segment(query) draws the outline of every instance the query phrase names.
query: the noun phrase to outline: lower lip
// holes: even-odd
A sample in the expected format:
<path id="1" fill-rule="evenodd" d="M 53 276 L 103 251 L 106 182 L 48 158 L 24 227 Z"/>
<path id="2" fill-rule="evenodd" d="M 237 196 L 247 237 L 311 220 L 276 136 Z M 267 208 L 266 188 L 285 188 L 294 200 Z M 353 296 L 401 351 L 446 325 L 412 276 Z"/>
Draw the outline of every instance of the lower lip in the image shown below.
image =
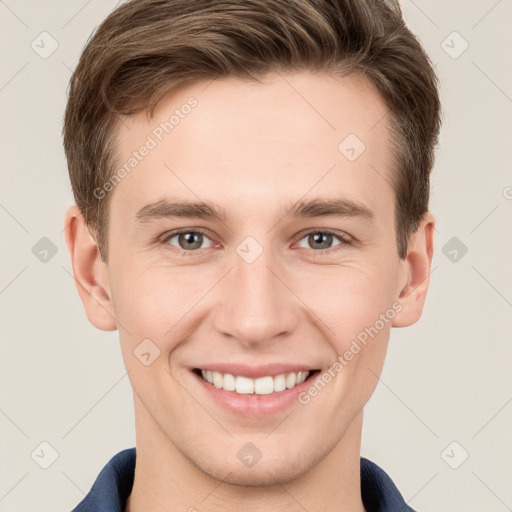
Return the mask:
<path id="1" fill-rule="evenodd" d="M 263 395 L 255 394 L 241 394 L 231 391 L 220 389 L 209 383 L 193 371 L 191 372 L 201 386 L 209 395 L 212 399 L 222 407 L 230 412 L 241 416 L 250 417 L 257 417 L 271 415 L 282 411 L 289 407 L 294 403 L 298 404 L 298 395 L 309 388 L 319 371 L 312 372 L 304 382 L 290 389 Z"/>

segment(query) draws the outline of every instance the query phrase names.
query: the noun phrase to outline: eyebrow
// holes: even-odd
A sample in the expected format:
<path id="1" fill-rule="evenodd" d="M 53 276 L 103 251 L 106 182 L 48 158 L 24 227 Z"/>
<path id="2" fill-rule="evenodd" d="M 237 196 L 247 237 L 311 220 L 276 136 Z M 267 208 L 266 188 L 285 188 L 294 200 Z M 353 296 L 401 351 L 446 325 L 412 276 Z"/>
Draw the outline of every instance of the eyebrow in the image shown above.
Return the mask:
<path id="1" fill-rule="evenodd" d="M 344 198 L 326 199 L 317 198 L 308 201 L 300 200 L 289 205 L 283 207 L 277 221 L 285 217 L 309 218 L 326 216 L 349 217 L 359 217 L 373 222 L 375 218 L 375 213 L 363 204 L 357 201 Z M 224 208 L 209 201 L 199 201 L 195 202 L 183 201 L 169 201 L 165 199 L 146 205 L 135 214 L 135 220 L 142 223 L 162 218 L 182 218 L 180 217 L 217 220 L 223 223 L 227 222 L 228 216 Z"/>
<path id="2" fill-rule="evenodd" d="M 145 222 L 160 218 L 186 217 L 194 218 L 218 220 L 222 222 L 226 222 L 227 215 L 224 209 L 210 202 L 206 201 L 191 202 L 185 201 L 177 201 L 171 202 L 165 199 L 154 203 L 149 204 L 140 209 L 135 216 L 136 221 Z"/>

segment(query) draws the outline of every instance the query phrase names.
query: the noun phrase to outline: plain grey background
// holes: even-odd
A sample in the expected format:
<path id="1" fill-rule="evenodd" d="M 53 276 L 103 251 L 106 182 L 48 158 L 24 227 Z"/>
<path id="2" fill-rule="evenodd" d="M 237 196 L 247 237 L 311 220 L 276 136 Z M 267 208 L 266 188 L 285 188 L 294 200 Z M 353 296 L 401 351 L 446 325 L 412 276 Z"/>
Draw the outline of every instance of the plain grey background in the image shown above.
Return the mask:
<path id="1" fill-rule="evenodd" d="M 386 469 L 412 508 L 425 512 L 462 511 L 499 512 L 512 509 L 512 345 L 511 341 L 512 313 L 512 73 L 510 63 L 512 43 L 512 0 L 446 1 L 402 1 L 405 20 L 422 42 L 439 72 L 445 121 L 432 178 L 431 210 L 437 218 L 436 246 L 430 288 L 423 317 L 414 327 L 393 330 L 387 360 L 378 386 L 366 409 L 361 453 Z M 90 33 L 118 3 L 112 0 L 30 1 L 0 0 L 1 73 L 0 77 L 1 161 L 0 216 L 2 239 L 0 286 L 1 327 L 0 387 L 0 512 L 70 510 L 81 500 L 106 462 L 118 451 L 135 445 L 132 391 L 122 362 L 117 333 L 104 333 L 89 325 L 76 291 L 63 235 L 63 215 L 72 198 L 61 142 L 61 129 L 69 76 Z"/>

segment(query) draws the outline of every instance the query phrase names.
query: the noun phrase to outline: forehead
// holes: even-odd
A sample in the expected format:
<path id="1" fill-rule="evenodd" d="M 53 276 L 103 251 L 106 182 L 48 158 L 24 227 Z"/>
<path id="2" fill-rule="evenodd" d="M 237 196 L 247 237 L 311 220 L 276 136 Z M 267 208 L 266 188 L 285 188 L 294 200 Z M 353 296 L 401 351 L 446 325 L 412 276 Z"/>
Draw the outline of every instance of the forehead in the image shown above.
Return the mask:
<path id="1" fill-rule="evenodd" d="M 117 140 L 118 168 L 124 167 L 123 179 L 116 184 L 113 194 L 111 208 L 119 203 L 138 209 L 148 202 L 155 202 L 168 196 L 208 200 L 224 204 L 240 204 L 243 198 L 247 199 L 247 207 L 261 212 L 263 206 L 269 209 L 280 201 L 303 198 L 308 194 L 332 196 L 338 194 L 372 204 L 377 210 L 393 199 L 389 176 L 391 159 L 388 129 L 389 118 L 383 100 L 366 79 L 354 76 L 340 78 L 317 73 L 269 73 L 262 83 L 230 78 L 181 85 L 170 92 L 159 102 L 151 120 L 142 112 L 124 119 Z"/>

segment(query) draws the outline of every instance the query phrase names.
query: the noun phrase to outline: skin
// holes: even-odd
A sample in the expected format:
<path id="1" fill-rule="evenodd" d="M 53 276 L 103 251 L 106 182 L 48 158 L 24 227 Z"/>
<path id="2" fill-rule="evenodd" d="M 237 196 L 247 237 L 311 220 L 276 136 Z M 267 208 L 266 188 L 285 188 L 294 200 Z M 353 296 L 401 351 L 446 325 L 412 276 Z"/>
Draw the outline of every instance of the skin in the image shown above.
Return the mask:
<path id="1" fill-rule="evenodd" d="M 143 112 L 124 119 L 117 141 L 120 166 L 143 143 L 154 128 L 193 96 L 199 104 L 111 191 L 108 263 L 101 261 L 93 236 L 75 205 L 66 213 L 66 237 L 78 290 L 90 322 L 101 330 L 119 330 L 123 358 L 133 389 L 136 424 L 137 462 L 133 489 L 127 504 L 128 512 L 173 510 L 244 511 L 363 511 L 359 474 L 363 408 L 376 387 L 384 360 L 391 328 L 411 325 L 420 318 L 428 288 L 433 248 L 434 217 L 428 212 L 411 238 L 405 260 L 398 257 L 394 224 L 395 198 L 389 182 L 392 171 L 387 110 L 380 96 L 364 78 L 300 73 L 268 74 L 263 85 L 233 78 L 184 85 L 165 95 L 149 121 Z M 249 419 L 221 408 L 204 393 L 189 368 L 223 361 L 256 364 L 291 362 L 326 370 L 365 328 L 370 326 L 396 303 L 402 309 L 307 406 L 297 403 L 277 414 Z M 140 222 L 135 216 L 144 206 L 161 200 L 213 201 L 225 210 L 227 219 L 161 218 Z M 362 217 L 330 216 L 298 218 L 285 215 L 292 203 L 313 198 L 344 198 L 356 201 L 375 213 L 373 222 Z M 180 238 L 168 235 L 177 228 L 202 228 L 207 232 L 199 249 L 180 255 Z M 365 142 L 366 150 L 352 163 L 341 154 L 337 146 L 351 132 Z M 326 229 L 351 237 L 353 244 L 334 238 L 324 253 L 304 231 Z M 160 355 L 147 367 L 133 354 L 138 345 L 148 337 L 160 349 Z M 250 235 L 264 248 L 262 254 L 249 265 L 235 250 Z M 249 441 L 261 451 L 263 457 L 250 469 L 240 462 L 236 453 Z"/>

